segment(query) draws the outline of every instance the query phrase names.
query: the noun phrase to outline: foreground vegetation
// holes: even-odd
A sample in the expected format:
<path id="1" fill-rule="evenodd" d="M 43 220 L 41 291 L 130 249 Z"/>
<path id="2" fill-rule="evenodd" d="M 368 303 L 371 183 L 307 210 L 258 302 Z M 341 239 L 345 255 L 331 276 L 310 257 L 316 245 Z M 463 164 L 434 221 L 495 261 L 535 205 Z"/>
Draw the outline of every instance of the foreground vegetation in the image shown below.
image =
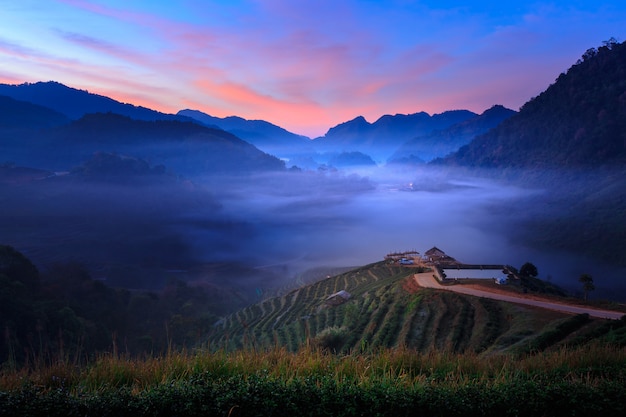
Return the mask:
<path id="1" fill-rule="evenodd" d="M 472 354 L 462 355 L 435 351 L 425 354 L 406 349 L 383 350 L 375 353 L 344 356 L 330 355 L 316 349 L 305 349 L 295 354 L 279 348 L 263 352 L 246 351 L 209 353 L 171 353 L 161 357 L 136 360 L 109 355 L 100 357 L 91 365 L 79 368 L 66 361 L 35 368 L 0 373 L 0 408 L 2 416 L 127 416 L 314 416 L 395 415 L 455 416 L 588 415 L 618 416 L 626 405 L 626 349 L 611 346 L 591 345 L 583 348 L 522 356 L 502 355 L 485 357 Z"/>
<path id="2" fill-rule="evenodd" d="M 0 247 L 1 322 L 5 332 L 0 351 L 0 416 L 288 416 L 423 415 L 432 416 L 621 415 L 626 403 L 626 320 L 597 320 L 583 314 L 575 316 L 417 287 L 411 276 L 418 270 L 380 262 L 336 275 L 278 297 L 271 298 L 227 316 L 215 324 L 206 318 L 201 329 L 185 323 L 184 317 L 194 318 L 194 307 L 207 301 L 181 282 L 161 295 L 133 294 L 108 288 L 69 268 L 58 272 L 58 277 L 40 280 L 38 271 L 28 259 L 8 246 Z M 156 319 L 164 321 L 167 334 L 159 346 L 168 345 L 166 350 L 155 349 L 154 341 L 141 350 L 131 344 L 133 332 L 139 337 L 142 319 Z M 330 296 L 342 291 L 350 292 L 350 298 L 337 300 Z M 108 342 L 103 339 L 108 330 L 112 332 Z M 142 326 L 158 326 L 153 320 Z"/>

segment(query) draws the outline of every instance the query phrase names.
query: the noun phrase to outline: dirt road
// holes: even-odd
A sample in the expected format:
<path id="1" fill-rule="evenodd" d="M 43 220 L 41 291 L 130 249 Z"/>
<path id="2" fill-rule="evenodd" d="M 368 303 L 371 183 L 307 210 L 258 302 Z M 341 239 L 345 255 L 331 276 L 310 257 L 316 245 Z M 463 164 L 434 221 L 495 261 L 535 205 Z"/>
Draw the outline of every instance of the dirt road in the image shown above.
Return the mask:
<path id="1" fill-rule="evenodd" d="M 546 300 L 541 300 L 521 297 L 471 288 L 461 285 L 443 286 L 433 277 L 432 273 L 414 274 L 415 281 L 422 287 L 451 291 L 463 294 L 499 300 L 513 303 L 522 304 L 558 311 L 567 313 L 576 314 L 586 313 L 593 317 L 608 319 L 620 319 L 626 313 L 606 310 L 601 310 L 589 308 L 581 306 L 564 304 Z"/>

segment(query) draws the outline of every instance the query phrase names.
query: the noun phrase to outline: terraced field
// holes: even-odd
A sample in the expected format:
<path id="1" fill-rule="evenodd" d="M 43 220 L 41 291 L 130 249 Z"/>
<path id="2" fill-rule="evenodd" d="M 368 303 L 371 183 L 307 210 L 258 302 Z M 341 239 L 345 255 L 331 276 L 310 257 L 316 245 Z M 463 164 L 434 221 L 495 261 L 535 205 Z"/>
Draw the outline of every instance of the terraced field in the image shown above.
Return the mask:
<path id="1" fill-rule="evenodd" d="M 561 343 L 582 343 L 602 336 L 606 325 L 604 320 L 590 319 L 585 316 L 576 316 L 443 291 L 419 288 L 411 277 L 417 270 L 379 262 L 344 273 L 295 290 L 281 297 L 272 298 L 246 308 L 226 317 L 216 325 L 208 341 L 209 348 L 231 350 L 243 348 L 260 349 L 283 346 L 292 351 L 311 344 L 339 353 L 375 350 L 381 348 L 402 346 L 424 352 L 435 350 L 482 353 L 497 352 L 505 350 L 524 351 L 555 348 Z M 347 291 L 352 296 L 346 301 L 335 306 L 328 302 L 328 297 L 342 290 Z M 546 344 L 546 335 L 550 335 Z"/>

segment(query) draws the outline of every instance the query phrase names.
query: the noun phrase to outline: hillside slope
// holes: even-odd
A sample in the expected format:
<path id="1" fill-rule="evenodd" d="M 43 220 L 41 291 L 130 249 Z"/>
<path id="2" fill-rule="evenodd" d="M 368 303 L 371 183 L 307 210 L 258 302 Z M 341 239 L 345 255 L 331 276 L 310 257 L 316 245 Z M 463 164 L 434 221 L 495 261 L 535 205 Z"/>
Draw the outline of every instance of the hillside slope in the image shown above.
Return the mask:
<path id="1" fill-rule="evenodd" d="M 449 165 L 466 167 L 475 173 L 477 168 L 486 168 L 481 172 L 537 189 L 539 192 L 507 208 L 494 208 L 494 214 L 513 220 L 515 225 L 509 229 L 511 239 L 537 249 L 575 253 L 600 263 L 607 262 L 614 266 L 626 266 L 626 149 L 626 44 L 607 41 L 601 48 L 589 48 L 581 59 L 542 93 L 524 105 L 518 113 L 440 162 Z"/>
<path id="2" fill-rule="evenodd" d="M 108 97 L 69 87 L 57 82 L 50 81 L 48 82 L 26 83 L 18 85 L 0 84 L 0 95 L 8 96 L 21 101 L 25 101 L 52 109 L 64 115 L 68 118 L 75 120 L 91 113 L 105 113 L 110 112 L 130 117 L 134 119 L 150 121 L 159 120 L 168 120 L 191 121 L 192 119 L 182 116 L 163 113 L 143 107 L 119 102 Z"/>
<path id="3" fill-rule="evenodd" d="M 607 42 L 603 47 L 590 49 L 584 54 L 582 59 L 563 74 L 545 91 L 524 105 L 518 113 L 487 133 L 479 137 L 450 157 L 446 162 L 464 166 L 496 168 L 563 168 L 596 167 L 600 165 L 623 165 L 626 161 L 626 43 L 619 44 Z"/>
<path id="4" fill-rule="evenodd" d="M 304 136 L 295 134 L 273 124 L 263 120 L 247 120 L 236 116 L 232 116 L 223 118 L 212 116 L 197 110 L 192 110 L 186 109 L 178 112 L 177 115 L 188 117 L 198 121 L 208 127 L 215 126 L 228 132 L 250 143 L 268 153 L 283 158 L 290 158 L 304 154 L 309 154 L 313 151 L 310 139 Z"/>
<path id="5" fill-rule="evenodd" d="M 151 121 L 135 120 L 126 116 L 110 113 L 99 113 L 87 115 L 64 126 L 42 130 L 24 130 L 18 134 L 0 128 L 0 141 L 4 147 L 3 157 L 19 165 L 56 170 L 68 170 L 88 159 L 96 152 L 115 152 L 145 159 L 156 165 L 163 164 L 169 169 L 184 175 L 210 175 L 220 173 L 242 173 L 254 171 L 274 171 L 284 169 L 284 163 L 276 158 L 261 151 L 252 145 L 223 130 L 210 128 L 190 122 L 159 120 Z"/>
<path id="6" fill-rule="evenodd" d="M 379 262 L 338 275 L 301 288 L 281 297 L 271 298 L 226 317 L 218 323 L 208 341 L 211 349 L 266 348 L 279 345 L 294 351 L 309 343 L 337 352 L 368 351 L 380 348 L 402 346 L 424 352 L 435 350 L 479 353 L 488 351 L 542 349 L 554 347 L 565 341 L 572 344 L 583 343 L 606 334 L 609 328 L 605 320 L 591 320 L 586 316 L 569 316 L 560 313 L 443 291 L 419 288 L 411 277 L 418 269 L 401 267 Z M 346 291 L 350 297 L 333 305 L 328 297 L 341 291 Z"/>
<path id="7" fill-rule="evenodd" d="M 27 102 L 16 100 L 10 97 L 0 95 L 0 128 L 16 128 L 18 129 L 27 127 L 31 129 L 37 129 L 46 128 L 64 125 L 70 120 L 62 114 L 51 109 Z"/>

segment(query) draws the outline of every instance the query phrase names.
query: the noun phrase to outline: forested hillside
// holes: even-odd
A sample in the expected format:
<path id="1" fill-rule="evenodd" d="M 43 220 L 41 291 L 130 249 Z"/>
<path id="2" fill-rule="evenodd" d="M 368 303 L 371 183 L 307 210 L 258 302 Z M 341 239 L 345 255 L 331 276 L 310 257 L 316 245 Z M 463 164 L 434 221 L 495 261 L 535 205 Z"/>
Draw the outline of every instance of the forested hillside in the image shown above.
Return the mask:
<path id="1" fill-rule="evenodd" d="M 492 130 L 476 139 L 447 160 L 452 163 L 466 166 L 500 168 L 562 168 L 595 167 L 608 164 L 619 165 L 626 163 L 626 44 L 609 40 L 601 47 L 588 49 L 579 61 L 563 74 L 545 91 L 525 104 L 518 113 Z"/>
<path id="2" fill-rule="evenodd" d="M 25 256 L 10 246 L 0 245 L 0 325 L 4 334 L 0 349 L 0 363 L 19 364 L 51 361 L 69 358 L 77 363 L 84 362 L 98 353 L 117 352 L 135 356 L 146 354 L 159 354 L 171 349 L 190 347 L 199 342 L 200 336 L 207 333 L 219 315 L 231 310 L 237 298 L 229 290 L 205 283 L 190 284 L 173 278 L 159 291 L 133 290 L 110 287 L 106 281 L 94 280 L 86 269 L 77 263 L 56 264 L 42 272 Z M 247 304 L 239 300 L 241 306 Z"/>
<path id="3" fill-rule="evenodd" d="M 453 125 L 445 129 L 432 131 L 425 135 L 418 136 L 406 142 L 398 148 L 388 161 L 394 163 L 405 163 L 424 162 L 429 161 L 438 157 L 443 157 L 458 150 L 462 146 L 467 144 L 478 135 L 485 133 L 516 113 L 515 111 L 506 108 L 500 105 L 495 105 L 481 114 Z"/>
<path id="4" fill-rule="evenodd" d="M 480 173 L 512 180 L 519 184 L 537 189 L 537 193 L 508 208 L 494 208 L 494 213 L 513 220 L 517 225 L 509 229 L 511 239 L 536 249 L 572 252 L 600 263 L 606 262 L 619 267 L 626 265 L 626 189 L 626 45 L 611 39 L 598 48 L 590 48 L 583 54 L 581 59 L 542 93 L 525 104 L 518 113 L 470 143 L 448 158 L 435 162 L 466 167 L 475 173 L 481 167 Z"/>

